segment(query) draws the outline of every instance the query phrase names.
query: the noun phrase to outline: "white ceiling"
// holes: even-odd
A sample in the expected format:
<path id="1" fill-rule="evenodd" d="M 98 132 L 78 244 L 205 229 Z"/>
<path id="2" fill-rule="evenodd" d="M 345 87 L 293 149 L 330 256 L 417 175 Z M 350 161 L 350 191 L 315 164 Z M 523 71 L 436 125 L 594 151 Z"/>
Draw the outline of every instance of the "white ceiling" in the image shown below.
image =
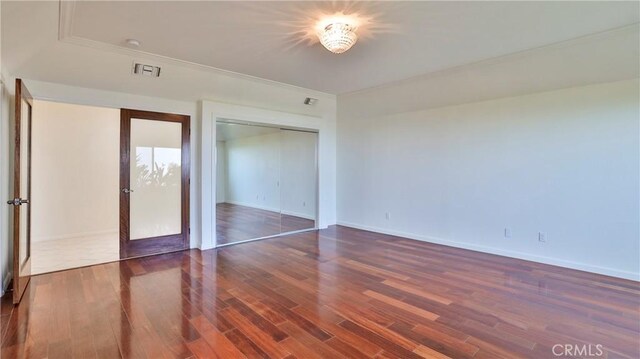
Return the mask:
<path id="1" fill-rule="evenodd" d="M 421 76 L 365 90 L 342 95 L 338 97 L 340 115 L 348 118 L 354 116 L 367 116 L 417 111 L 432 108 L 549 91 L 558 89 L 640 78 L 640 25 L 633 25 L 549 46 Z"/>
<path id="2" fill-rule="evenodd" d="M 408 78 L 426 80 L 443 90 L 424 91 L 416 87 L 410 100 L 421 103 L 433 96 L 459 97 L 460 88 L 446 90 L 431 79 L 441 77 L 442 70 L 470 64 L 485 59 L 539 47 L 541 51 L 522 53 L 528 60 L 506 72 L 503 64 L 488 73 L 500 83 L 482 87 L 489 80 L 483 74 L 473 89 L 481 95 L 473 99 L 633 77 L 637 77 L 638 29 L 637 25 L 620 34 L 603 37 L 581 36 L 639 23 L 639 2 L 351 2 L 351 10 L 374 17 L 374 25 L 364 26 L 360 40 L 348 53 L 333 55 L 318 44 L 300 43 L 290 33 L 311 15 L 332 6 L 337 11 L 345 2 L 64 2 L 62 6 L 54 1 L 2 1 L 2 71 L 7 81 L 14 77 L 75 86 L 189 101 L 205 99 L 256 106 L 305 114 L 335 113 L 335 94 L 343 94 Z M 130 74 L 133 59 L 162 65 L 162 76 L 158 79 L 140 78 Z M 143 42 L 140 51 L 125 48 L 123 41 L 131 36 Z M 321 99 L 315 106 L 304 106 L 301 101 L 307 96 Z M 560 47 L 546 45 L 574 38 Z M 605 48 L 606 55 L 596 53 Z M 503 80 L 517 78 L 517 82 Z"/>
<path id="3" fill-rule="evenodd" d="M 120 2 L 85 1 L 76 3 L 64 21 L 69 24 L 66 35 L 124 47 L 126 38 L 134 38 L 142 42 L 142 51 L 334 94 L 346 93 L 431 72 L 546 45 L 639 22 L 638 2 L 362 2 L 312 2 L 308 1 L 258 2 L 232 1 L 199 2 Z M 370 18 L 370 23 L 363 25 L 359 42 L 348 53 L 337 55 L 328 52 L 317 42 L 310 44 L 303 34 L 321 14 L 330 14 L 339 10 Z"/>

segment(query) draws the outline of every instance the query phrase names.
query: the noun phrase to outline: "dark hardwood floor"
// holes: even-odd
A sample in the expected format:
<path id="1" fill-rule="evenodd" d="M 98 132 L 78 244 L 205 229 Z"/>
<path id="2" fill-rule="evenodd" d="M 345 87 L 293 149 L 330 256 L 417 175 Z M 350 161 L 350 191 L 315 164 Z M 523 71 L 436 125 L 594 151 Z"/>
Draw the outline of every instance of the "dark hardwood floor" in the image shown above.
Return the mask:
<path id="1" fill-rule="evenodd" d="M 311 229 L 315 228 L 315 221 L 303 218 L 255 208 L 227 203 L 218 203 L 216 206 L 216 214 L 217 220 L 216 227 L 218 244 L 224 244 L 231 243 L 289 232 L 306 229 Z"/>
<path id="2" fill-rule="evenodd" d="M 202 252 L 195 250 L 123 261 L 33 277 L 22 304 L 14 308 L 7 299 L 2 301 L 2 358 L 191 358 L 239 358 L 243 357 L 300 358 L 556 358 L 551 351 L 555 344 L 586 345 L 602 345 L 606 358 L 639 358 L 640 283 L 346 228 L 332 227 L 327 229 Z"/>

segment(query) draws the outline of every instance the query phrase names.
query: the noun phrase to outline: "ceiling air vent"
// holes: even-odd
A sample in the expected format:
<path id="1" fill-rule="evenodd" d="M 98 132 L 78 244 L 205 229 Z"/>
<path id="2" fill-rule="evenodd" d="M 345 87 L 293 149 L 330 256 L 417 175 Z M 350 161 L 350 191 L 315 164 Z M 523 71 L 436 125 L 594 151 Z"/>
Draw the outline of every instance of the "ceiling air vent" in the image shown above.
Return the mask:
<path id="1" fill-rule="evenodd" d="M 133 73 L 137 75 L 153 77 L 159 77 L 160 75 L 161 68 L 157 66 L 149 65 L 138 63 L 134 63 L 133 69 Z"/>

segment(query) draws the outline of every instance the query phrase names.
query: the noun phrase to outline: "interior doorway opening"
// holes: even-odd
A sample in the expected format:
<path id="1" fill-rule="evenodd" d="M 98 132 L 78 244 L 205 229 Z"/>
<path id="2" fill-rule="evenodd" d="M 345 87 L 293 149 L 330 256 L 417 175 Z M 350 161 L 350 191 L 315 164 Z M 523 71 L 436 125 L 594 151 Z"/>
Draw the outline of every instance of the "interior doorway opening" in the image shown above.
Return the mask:
<path id="1" fill-rule="evenodd" d="M 32 258 L 32 275 L 119 260 L 119 177 L 120 110 L 118 109 L 34 100 L 32 124 L 31 223 Z"/>

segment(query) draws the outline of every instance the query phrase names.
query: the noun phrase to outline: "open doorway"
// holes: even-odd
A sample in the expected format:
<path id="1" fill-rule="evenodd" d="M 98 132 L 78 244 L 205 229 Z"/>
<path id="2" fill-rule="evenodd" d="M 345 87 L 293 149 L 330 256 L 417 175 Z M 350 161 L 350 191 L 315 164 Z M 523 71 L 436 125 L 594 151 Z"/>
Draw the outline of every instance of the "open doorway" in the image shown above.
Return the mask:
<path id="1" fill-rule="evenodd" d="M 120 110 L 116 109 L 34 100 L 32 121 L 31 164 L 31 216 L 32 274 L 36 274 L 119 260 L 119 178 Z"/>
<path id="2" fill-rule="evenodd" d="M 216 233 L 218 246 L 232 244 L 289 233 L 315 229 L 317 225 L 317 132 L 296 129 L 227 121 L 218 121 L 216 125 L 216 165 L 217 169 L 216 190 Z"/>

